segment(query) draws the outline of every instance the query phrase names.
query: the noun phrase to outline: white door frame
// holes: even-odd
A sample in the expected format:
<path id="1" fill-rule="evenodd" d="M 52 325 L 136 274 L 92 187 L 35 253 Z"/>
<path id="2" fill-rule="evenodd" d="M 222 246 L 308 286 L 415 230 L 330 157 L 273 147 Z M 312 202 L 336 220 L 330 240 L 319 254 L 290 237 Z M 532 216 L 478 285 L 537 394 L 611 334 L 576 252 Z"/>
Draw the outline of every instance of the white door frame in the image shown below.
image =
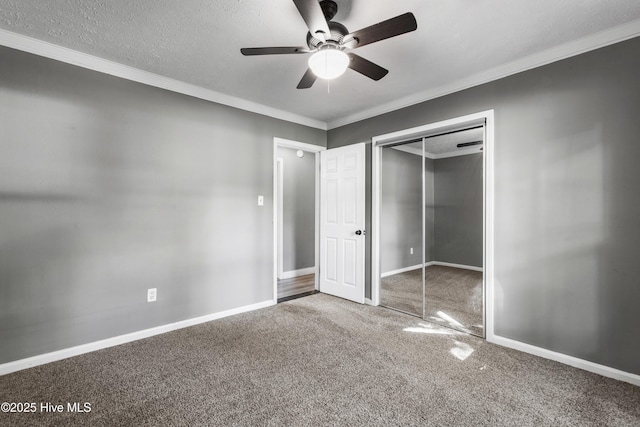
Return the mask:
<path id="1" fill-rule="evenodd" d="M 319 248 L 319 226 L 320 204 L 320 158 L 319 153 L 327 148 L 307 143 L 275 137 L 273 139 L 273 252 L 274 256 L 273 261 L 273 303 L 277 303 L 277 295 L 278 255 L 279 251 L 278 244 L 278 235 L 280 226 L 278 219 L 278 210 L 280 203 L 278 196 L 278 161 L 277 152 L 279 147 L 288 148 L 314 153 L 315 157 L 315 240 L 314 244 L 315 248 L 315 289 L 319 290 L 319 273 L 318 275 L 320 253 Z"/>
<path id="2" fill-rule="evenodd" d="M 372 283 L 371 292 L 371 303 L 377 307 L 380 303 L 380 240 L 381 158 L 381 151 L 383 146 L 396 142 L 422 137 L 448 130 L 453 130 L 468 125 L 485 123 L 484 158 L 484 204 L 484 268 L 485 336 L 488 341 L 494 341 L 494 330 L 494 110 L 488 110 L 472 114 L 373 137 L 372 142 L 372 224 L 371 279 Z"/>
<path id="3" fill-rule="evenodd" d="M 275 220 L 277 223 L 277 251 L 276 255 L 277 263 L 277 279 L 282 279 L 284 271 L 284 264 L 283 260 L 284 256 L 283 238 L 283 230 L 284 226 L 283 215 L 284 204 L 282 195 L 284 191 L 283 185 L 284 175 L 284 162 L 282 158 L 278 157 L 276 159 L 276 183 L 277 187 L 274 187 L 274 203 L 276 214 Z"/>

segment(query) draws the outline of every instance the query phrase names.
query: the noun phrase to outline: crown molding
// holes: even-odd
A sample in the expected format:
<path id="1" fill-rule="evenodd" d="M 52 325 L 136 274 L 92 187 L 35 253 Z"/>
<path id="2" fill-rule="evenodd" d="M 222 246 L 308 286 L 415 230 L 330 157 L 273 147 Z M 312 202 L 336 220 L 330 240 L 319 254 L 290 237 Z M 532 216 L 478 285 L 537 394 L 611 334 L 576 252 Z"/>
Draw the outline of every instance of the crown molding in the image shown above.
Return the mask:
<path id="1" fill-rule="evenodd" d="M 453 83 L 430 89 L 372 108 L 328 122 L 328 130 L 333 129 L 407 107 L 493 81 L 581 54 L 636 37 L 640 35 L 640 20 L 636 20 L 575 40 L 565 43 L 544 51 L 528 56 L 457 81 Z"/>
<path id="2" fill-rule="evenodd" d="M 0 45 L 30 53 L 106 74 L 197 98 L 216 103 L 282 120 L 323 130 L 327 130 L 327 122 L 303 116 L 211 90 L 111 61 L 30 37 L 0 29 Z"/>
<path id="3" fill-rule="evenodd" d="M 640 20 L 635 20 L 628 23 L 587 36 L 520 59 L 452 83 L 424 91 L 372 108 L 328 122 L 300 115 L 193 85 L 80 52 L 37 39 L 0 29 L 0 45 L 16 49 L 129 80 L 243 110 L 302 125 L 324 130 L 329 130 L 414 105 L 519 73 L 636 37 L 640 35 Z"/>

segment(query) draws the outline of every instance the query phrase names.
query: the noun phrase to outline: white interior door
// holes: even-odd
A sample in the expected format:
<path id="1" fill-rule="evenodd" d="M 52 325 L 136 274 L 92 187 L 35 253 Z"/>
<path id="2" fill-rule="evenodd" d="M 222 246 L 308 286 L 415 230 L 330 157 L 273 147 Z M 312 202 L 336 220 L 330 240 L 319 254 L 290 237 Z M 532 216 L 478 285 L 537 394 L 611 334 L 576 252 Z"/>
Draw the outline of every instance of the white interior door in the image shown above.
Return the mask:
<path id="1" fill-rule="evenodd" d="M 321 152 L 320 247 L 320 291 L 360 303 L 364 303 L 365 211 L 365 144 L 363 143 L 328 150 Z"/>

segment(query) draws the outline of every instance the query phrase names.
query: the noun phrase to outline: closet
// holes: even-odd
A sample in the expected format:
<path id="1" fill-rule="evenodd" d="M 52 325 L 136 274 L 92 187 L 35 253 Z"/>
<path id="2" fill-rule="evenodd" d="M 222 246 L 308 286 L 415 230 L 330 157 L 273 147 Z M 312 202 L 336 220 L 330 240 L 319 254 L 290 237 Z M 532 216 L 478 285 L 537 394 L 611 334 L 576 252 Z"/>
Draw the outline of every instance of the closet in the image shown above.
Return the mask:
<path id="1" fill-rule="evenodd" d="M 412 315 L 437 324 L 479 336 L 484 336 L 484 154 L 485 126 L 477 125 L 432 134 L 384 145 L 380 150 L 379 235 L 380 305 Z"/>

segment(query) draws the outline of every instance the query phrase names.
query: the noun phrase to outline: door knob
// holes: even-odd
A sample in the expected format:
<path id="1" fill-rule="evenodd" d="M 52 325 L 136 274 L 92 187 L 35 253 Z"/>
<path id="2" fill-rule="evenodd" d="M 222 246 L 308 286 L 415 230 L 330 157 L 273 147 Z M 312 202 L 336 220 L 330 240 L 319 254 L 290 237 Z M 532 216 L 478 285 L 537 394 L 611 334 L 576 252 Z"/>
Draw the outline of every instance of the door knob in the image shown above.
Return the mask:
<path id="1" fill-rule="evenodd" d="M 365 233 L 366 232 L 362 230 L 358 230 L 354 233 L 357 235 L 364 235 Z"/>

